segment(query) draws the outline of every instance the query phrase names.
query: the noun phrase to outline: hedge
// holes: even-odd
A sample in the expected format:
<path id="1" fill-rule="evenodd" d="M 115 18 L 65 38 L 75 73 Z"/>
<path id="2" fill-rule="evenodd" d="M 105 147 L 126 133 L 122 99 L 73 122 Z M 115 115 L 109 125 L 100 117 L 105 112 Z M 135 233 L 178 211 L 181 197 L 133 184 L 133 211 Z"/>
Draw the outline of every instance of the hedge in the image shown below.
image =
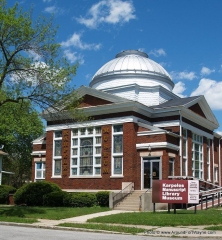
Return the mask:
<path id="1" fill-rule="evenodd" d="M 100 191 L 96 193 L 97 203 L 99 206 L 104 207 L 109 207 L 109 192 L 107 191 Z"/>
<path id="2" fill-rule="evenodd" d="M 91 193 L 87 193 L 83 192 L 84 193 L 74 193 L 70 194 L 70 196 L 68 200 L 69 202 L 66 201 L 65 204 L 68 204 L 69 206 L 76 207 L 91 207 L 97 205 L 97 199 L 95 194 Z"/>
<path id="3" fill-rule="evenodd" d="M 8 204 L 9 196 L 9 194 L 15 193 L 16 190 L 17 189 L 11 186 L 5 185 L 0 185 L 0 204 Z"/>
<path id="4" fill-rule="evenodd" d="M 39 182 L 35 182 L 24 185 L 16 191 L 15 195 L 14 196 L 14 200 L 15 204 L 19 205 L 24 204 L 30 206 L 43 206 L 44 201 L 43 200 L 43 196 L 46 194 L 53 192 L 60 192 L 62 191 L 60 187 L 57 184 L 45 181 L 37 181 Z"/>
<path id="5" fill-rule="evenodd" d="M 64 199 L 66 199 L 69 195 L 69 193 L 68 192 L 60 191 L 56 191 L 54 192 L 48 193 L 43 196 L 43 205 L 45 206 L 56 207 L 60 207 L 64 206 Z"/>

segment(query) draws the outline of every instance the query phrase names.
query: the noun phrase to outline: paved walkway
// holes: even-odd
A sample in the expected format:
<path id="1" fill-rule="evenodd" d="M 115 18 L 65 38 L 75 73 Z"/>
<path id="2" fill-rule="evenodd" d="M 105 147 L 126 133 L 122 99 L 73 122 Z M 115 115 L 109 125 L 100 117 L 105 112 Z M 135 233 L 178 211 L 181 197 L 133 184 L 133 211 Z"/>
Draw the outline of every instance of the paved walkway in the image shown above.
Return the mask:
<path id="1" fill-rule="evenodd" d="M 169 227 L 165 227 L 137 225 L 125 225 L 123 226 L 138 227 L 145 229 L 146 229 L 144 233 L 139 234 L 142 235 L 146 235 L 171 237 L 172 236 L 192 238 L 196 237 L 200 239 L 205 238 L 217 238 L 222 239 L 222 231 L 213 231 L 205 230 L 203 229 L 207 226 L 187 226 Z M 11 225 L 17 225 L 29 227 L 50 228 L 56 229 L 77 230 L 72 228 L 58 227 L 57 225 L 61 223 L 86 223 L 88 219 L 95 218 L 95 217 L 104 216 L 121 213 L 128 212 L 130 211 L 114 210 L 110 210 L 112 211 L 109 211 L 97 213 L 81 216 L 70 218 L 58 220 L 53 220 L 39 219 L 38 218 L 39 222 L 31 224 L 24 224 L 8 223 L 0 222 L 0 224 Z M 85 230 L 88 231 L 96 231 L 94 230 Z M 120 224 L 113 224 L 116 225 L 122 225 Z"/>

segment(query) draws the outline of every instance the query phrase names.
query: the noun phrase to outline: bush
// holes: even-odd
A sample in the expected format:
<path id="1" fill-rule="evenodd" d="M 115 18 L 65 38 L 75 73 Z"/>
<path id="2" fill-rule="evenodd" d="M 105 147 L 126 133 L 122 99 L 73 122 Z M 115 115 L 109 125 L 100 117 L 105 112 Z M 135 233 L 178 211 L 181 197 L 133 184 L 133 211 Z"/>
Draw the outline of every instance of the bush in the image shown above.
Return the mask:
<path id="1" fill-rule="evenodd" d="M 6 185 L 0 185 L 0 204 L 7 204 L 8 202 L 9 193 L 10 194 L 15 193 L 16 189 L 14 187 Z"/>
<path id="2" fill-rule="evenodd" d="M 96 195 L 98 205 L 102 207 L 109 207 L 109 192 L 107 191 L 99 191 L 101 192 L 97 192 Z"/>
<path id="3" fill-rule="evenodd" d="M 97 200 L 95 194 L 89 193 L 72 193 L 74 194 L 70 194 L 69 203 L 70 206 L 75 207 L 91 207 L 95 205 L 96 205 Z"/>
<path id="4" fill-rule="evenodd" d="M 40 181 L 32 183 L 31 183 L 24 185 L 19 189 L 16 192 L 14 196 L 14 200 L 15 204 L 19 205 L 21 204 L 25 204 L 29 206 L 43 206 L 43 196 L 46 194 L 53 192 L 60 192 L 62 191 L 60 187 L 56 184 L 50 182 L 44 181 Z"/>
<path id="5" fill-rule="evenodd" d="M 48 193 L 43 196 L 43 204 L 44 206 L 59 207 L 64 206 L 64 200 L 69 193 L 62 191 L 57 191 L 49 193 Z"/>

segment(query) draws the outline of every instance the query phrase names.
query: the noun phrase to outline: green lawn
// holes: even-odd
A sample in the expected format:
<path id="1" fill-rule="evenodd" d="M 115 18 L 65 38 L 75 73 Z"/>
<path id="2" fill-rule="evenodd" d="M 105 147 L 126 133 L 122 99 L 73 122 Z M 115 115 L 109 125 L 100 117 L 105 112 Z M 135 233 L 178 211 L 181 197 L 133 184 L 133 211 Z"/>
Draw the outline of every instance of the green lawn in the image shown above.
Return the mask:
<path id="1" fill-rule="evenodd" d="M 133 234 L 143 233 L 148 230 L 146 229 L 134 227 L 122 226 L 117 226 L 106 224 L 98 224 L 88 223 L 84 224 L 78 223 L 64 223 L 57 225 L 59 226 L 75 228 L 80 228 L 96 230 L 102 230 L 116 232 L 126 233 Z M 151 228 L 150 230 L 152 230 Z"/>
<path id="2" fill-rule="evenodd" d="M 45 207 L 31 207 L 19 206 L 7 207 L 1 206 L 0 209 L 0 221 L 26 223 L 30 223 L 37 222 L 37 219 L 45 219 L 56 220 L 84 215 L 111 210 L 108 208 L 95 207 L 87 208 L 88 207 L 82 208 L 73 208 L 59 207 L 55 208 Z"/>
<path id="3" fill-rule="evenodd" d="M 154 213 L 152 212 L 146 212 L 124 213 L 118 214 L 90 219 L 89 218 L 88 222 L 104 223 L 129 224 L 133 225 L 162 226 L 183 226 L 196 225 L 194 226 L 201 225 L 218 225 L 222 224 L 222 208 L 215 208 L 201 211 L 197 211 L 194 215 L 194 211 L 184 210 L 178 210 L 176 214 L 166 212 L 158 212 Z"/>

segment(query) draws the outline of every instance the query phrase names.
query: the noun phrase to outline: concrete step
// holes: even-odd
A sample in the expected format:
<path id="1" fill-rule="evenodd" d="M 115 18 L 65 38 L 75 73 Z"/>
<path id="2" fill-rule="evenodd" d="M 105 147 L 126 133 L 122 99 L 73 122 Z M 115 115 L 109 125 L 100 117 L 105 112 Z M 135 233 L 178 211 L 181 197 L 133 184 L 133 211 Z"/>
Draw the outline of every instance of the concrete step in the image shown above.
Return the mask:
<path id="1" fill-rule="evenodd" d="M 139 211 L 140 204 L 140 200 L 139 197 L 146 191 L 138 190 L 140 191 L 137 190 L 133 192 L 124 199 L 123 200 L 122 202 L 118 203 L 118 205 L 114 207 L 114 209 L 123 210 L 135 211 Z"/>

